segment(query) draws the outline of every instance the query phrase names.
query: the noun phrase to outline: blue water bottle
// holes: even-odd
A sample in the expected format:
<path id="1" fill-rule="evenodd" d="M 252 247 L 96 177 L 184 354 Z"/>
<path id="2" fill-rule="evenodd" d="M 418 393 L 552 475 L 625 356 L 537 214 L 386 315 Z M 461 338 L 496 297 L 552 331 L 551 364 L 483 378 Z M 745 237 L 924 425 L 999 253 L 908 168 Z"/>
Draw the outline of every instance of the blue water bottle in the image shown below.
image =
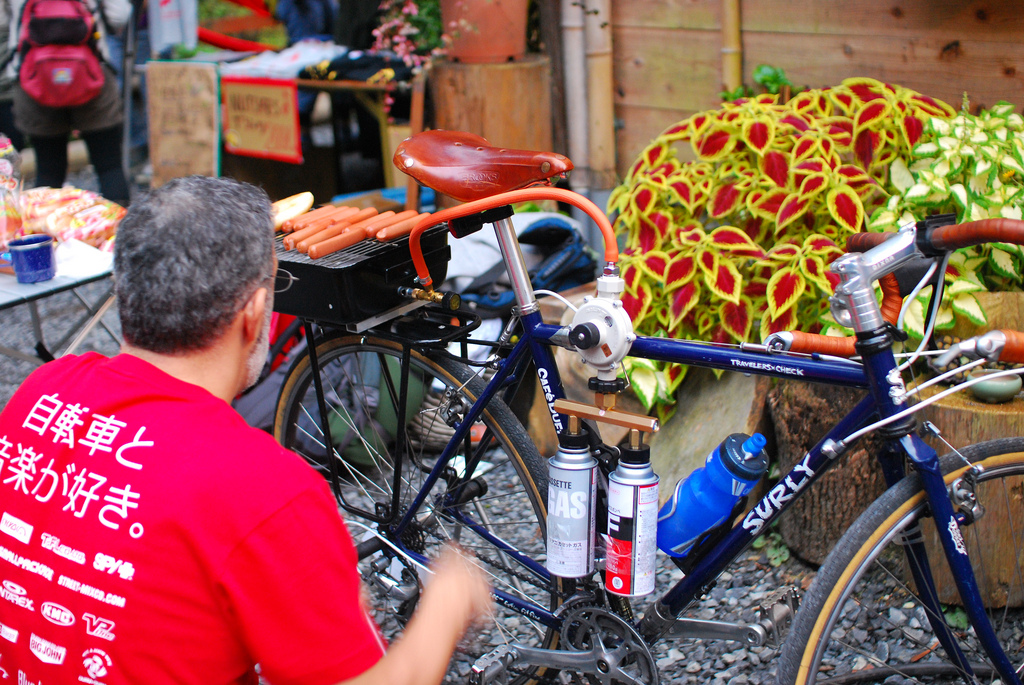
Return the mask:
<path id="1" fill-rule="evenodd" d="M 677 484 L 672 497 L 659 511 L 657 535 L 657 546 L 672 557 L 684 557 L 702 534 L 720 524 L 732 511 L 739 499 L 748 493 L 767 471 L 768 458 L 764 448 L 767 440 L 759 433 L 749 436 L 739 433 L 728 436 L 707 458 L 704 467 L 698 469 Z"/>

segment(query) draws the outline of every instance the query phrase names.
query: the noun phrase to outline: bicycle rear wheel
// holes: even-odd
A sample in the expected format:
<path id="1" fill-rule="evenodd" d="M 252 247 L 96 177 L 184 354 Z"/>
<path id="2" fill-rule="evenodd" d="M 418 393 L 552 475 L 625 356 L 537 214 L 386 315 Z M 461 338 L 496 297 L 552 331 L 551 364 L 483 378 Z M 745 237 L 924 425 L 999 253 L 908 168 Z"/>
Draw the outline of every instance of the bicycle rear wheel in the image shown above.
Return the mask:
<path id="1" fill-rule="evenodd" d="M 482 391 L 484 383 L 466 366 L 444 357 L 433 358 L 411 351 L 404 424 L 399 428 L 401 345 L 375 337 L 344 335 L 318 343 L 317 351 L 336 463 L 341 476 L 340 500 L 371 515 L 389 517 L 392 522 L 380 524 L 349 512 L 343 513 L 361 553 L 360 568 L 374 594 L 374 616 L 389 640 L 395 638 L 414 609 L 421 578 L 420 570 L 398 550 L 430 556 L 443 543 L 454 540 L 473 553 L 495 588 L 552 610 L 560 604 L 563 590 L 558 581 L 544 581 L 473 529 L 433 505 L 449 485 L 441 478 L 417 512 L 413 522 L 400 536 L 388 532 L 423 486 L 427 474 L 454 432 L 452 428 Z M 544 563 L 546 464 L 522 426 L 503 401 L 492 400 L 449 466 L 459 471 L 476 458 L 482 459 L 474 473 L 486 488 L 460 505 L 459 510 L 478 527 L 502 539 L 533 560 Z M 290 370 L 278 401 L 274 436 L 329 478 L 329 465 L 308 355 L 301 357 Z M 497 604 L 494 622 L 464 639 L 449 669 L 447 680 L 463 682 L 474 659 L 502 644 L 515 642 L 550 648 L 557 642 L 557 633 L 519 613 Z M 400 431 L 406 445 L 401 461 L 394 452 Z M 394 496 L 396 465 L 400 465 L 397 502 Z M 388 545 L 375 544 L 377 534 L 388 538 Z M 522 673 L 523 683 L 538 674 Z"/>
<path id="2" fill-rule="evenodd" d="M 825 562 L 809 590 L 781 655 L 778 672 L 780 683 L 832 682 L 838 684 L 868 682 L 1000 682 L 977 640 L 951 584 L 941 583 L 942 618 L 931 615 L 915 593 L 904 548 L 906 543 L 935 537 L 935 529 L 919 479 L 910 475 L 878 498 L 842 537 Z M 987 611 L 1004 650 L 1020 676 L 1024 661 L 1024 438 L 1009 438 L 977 444 L 941 459 L 946 482 L 951 484 L 968 470 L 965 459 L 983 468 L 975 493 L 985 512 L 974 524 L 963 526 L 962 532 Z M 931 618 L 945 621 L 976 674 L 968 679 L 950 660 L 932 631 Z M 943 554 L 928 547 L 931 570 L 937 576 L 949 571 Z M 1001 557 L 1000 567 L 992 562 Z"/>

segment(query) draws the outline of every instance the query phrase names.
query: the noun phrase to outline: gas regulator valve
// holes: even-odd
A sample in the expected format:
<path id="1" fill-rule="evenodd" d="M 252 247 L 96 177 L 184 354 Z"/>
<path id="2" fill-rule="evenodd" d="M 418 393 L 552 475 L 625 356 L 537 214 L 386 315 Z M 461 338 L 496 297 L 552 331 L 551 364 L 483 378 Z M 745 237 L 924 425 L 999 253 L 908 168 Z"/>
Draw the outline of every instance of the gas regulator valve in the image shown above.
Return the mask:
<path id="1" fill-rule="evenodd" d="M 567 337 L 585 363 L 597 369 L 602 379 L 607 373 L 616 374 L 619 365 L 628 353 L 632 343 L 636 338 L 630 318 L 621 303 L 620 296 L 624 287 L 624 281 L 618 276 L 603 275 L 597 279 L 597 296 L 586 298 L 575 314 Z"/>

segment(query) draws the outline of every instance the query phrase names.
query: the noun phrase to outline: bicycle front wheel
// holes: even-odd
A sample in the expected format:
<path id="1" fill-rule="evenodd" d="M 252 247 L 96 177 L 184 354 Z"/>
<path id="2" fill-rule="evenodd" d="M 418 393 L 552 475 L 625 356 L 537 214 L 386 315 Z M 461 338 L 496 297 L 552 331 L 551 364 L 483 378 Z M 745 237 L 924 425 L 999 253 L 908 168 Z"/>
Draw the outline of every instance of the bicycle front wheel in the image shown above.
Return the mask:
<path id="1" fill-rule="evenodd" d="M 952 582 L 944 555 L 932 541 L 937 538 L 918 476 L 909 476 L 878 498 L 843 536 L 824 563 L 807 594 L 782 653 L 778 672 L 780 683 L 831 682 L 837 684 L 872 682 L 901 683 L 910 682 L 1001 682 L 969 625 Z M 977 444 L 941 459 L 946 482 L 950 485 L 968 471 L 966 460 L 983 468 L 974 492 L 984 512 L 973 524 L 963 526 L 962 532 L 989 618 L 1005 651 L 1020 675 L 1024 662 L 1024 462 L 1024 438 L 1009 438 Z M 905 544 L 925 540 L 932 572 L 936 577 L 942 616 L 925 608 L 914 587 Z M 935 636 L 932 620 L 945 622 L 975 673 L 971 678 L 953 663 Z"/>
<path id="2" fill-rule="evenodd" d="M 546 463 L 511 410 L 497 398 L 490 402 L 448 466 L 455 474 L 476 462 L 474 489 L 455 510 L 435 506 L 449 484 L 442 477 L 432 488 L 405 530 L 397 535 L 392 528 L 403 517 L 467 410 L 483 390 L 484 382 L 467 367 L 446 357 L 433 358 L 411 350 L 408 375 L 402 379 L 402 347 L 395 342 L 373 337 L 344 335 L 318 343 L 317 352 L 335 462 L 340 473 L 340 502 L 365 514 L 362 518 L 351 509 L 343 513 L 360 553 L 360 569 L 372 592 L 374 616 L 389 640 L 394 640 L 415 608 L 423 573 L 407 552 L 430 557 L 444 542 L 455 541 L 473 554 L 495 588 L 546 609 L 557 608 L 565 591 L 558 581 L 543 580 L 486 536 L 493 535 L 542 565 L 545 555 L 545 523 Z M 310 359 L 303 355 L 290 370 L 278 402 L 274 436 L 286 447 L 295 451 L 325 476 L 329 476 L 328 450 L 321 425 Z M 558 634 L 529 616 L 498 605 L 493 623 L 463 640 L 449 668 L 448 681 L 463 682 L 474 660 L 505 642 L 551 648 Z M 523 672 L 522 683 L 540 674 Z M 402 387 L 406 387 L 404 410 L 400 399 Z M 396 449 L 404 442 L 400 458 Z"/>

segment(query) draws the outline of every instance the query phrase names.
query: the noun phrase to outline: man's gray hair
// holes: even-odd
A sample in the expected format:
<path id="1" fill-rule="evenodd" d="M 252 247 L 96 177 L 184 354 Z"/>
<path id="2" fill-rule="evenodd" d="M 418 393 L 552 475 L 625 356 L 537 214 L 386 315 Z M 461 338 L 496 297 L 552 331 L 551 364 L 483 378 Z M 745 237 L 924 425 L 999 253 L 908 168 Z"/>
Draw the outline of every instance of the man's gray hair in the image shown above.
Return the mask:
<path id="1" fill-rule="evenodd" d="M 158 353 L 172 354 L 204 349 L 217 339 L 259 285 L 273 275 L 273 227 L 270 201 L 264 191 L 252 185 L 228 179 L 193 176 L 171 180 L 133 203 L 119 226 L 114 250 L 114 280 L 123 337 L 129 344 Z"/>

